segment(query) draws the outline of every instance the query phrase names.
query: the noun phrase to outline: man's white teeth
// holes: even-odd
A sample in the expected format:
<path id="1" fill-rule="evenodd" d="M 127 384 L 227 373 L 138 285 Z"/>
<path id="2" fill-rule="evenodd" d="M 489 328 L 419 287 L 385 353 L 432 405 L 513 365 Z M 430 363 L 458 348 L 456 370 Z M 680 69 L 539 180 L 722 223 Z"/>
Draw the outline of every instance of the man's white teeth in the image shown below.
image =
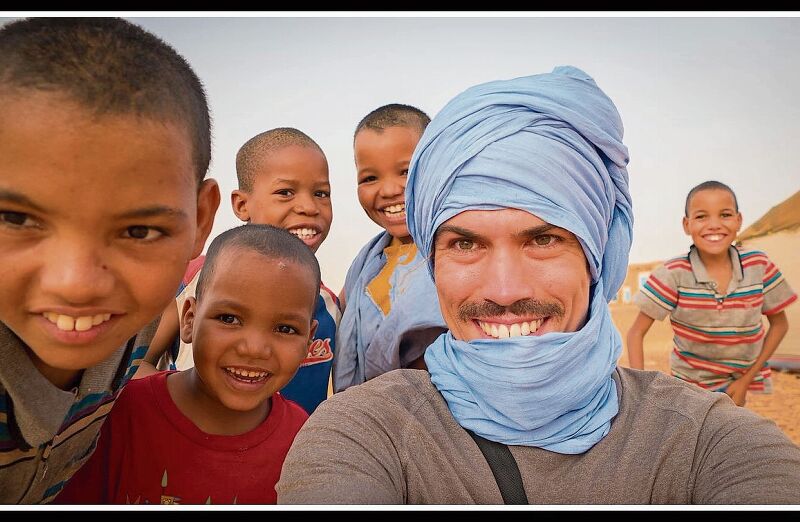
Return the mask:
<path id="1" fill-rule="evenodd" d="M 43 312 L 44 317 L 57 326 L 57 328 L 63 331 L 85 331 L 110 319 L 111 314 L 99 314 L 92 316 L 84 316 L 74 317 L 62 314 L 51 312 Z"/>
<path id="2" fill-rule="evenodd" d="M 526 336 L 537 331 L 544 319 L 538 319 L 538 320 L 516 323 L 510 325 L 484 322 L 485 321 L 478 321 L 479 325 L 486 334 L 496 338 L 505 338 L 522 336 Z"/>
<path id="3" fill-rule="evenodd" d="M 269 372 L 260 372 L 238 369 L 239 368 L 226 367 L 225 370 L 237 376 L 242 377 L 249 379 L 259 380 L 269 375 Z"/>
<path id="4" fill-rule="evenodd" d="M 306 228 L 297 228 L 289 230 L 289 232 L 295 235 L 301 239 L 308 239 L 312 238 L 318 234 L 317 230 Z"/>
<path id="5" fill-rule="evenodd" d="M 387 207 L 382 210 L 387 214 L 391 215 L 395 215 L 406 212 L 405 211 L 405 205 L 403 202 L 402 204 L 398 204 Z"/>
<path id="6" fill-rule="evenodd" d="M 720 234 L 711 234 L 713 235 L 709 235 L 705 236 L 706 239 L 710 241 L 717 241 L 721 240 L 724 236 Z"/>

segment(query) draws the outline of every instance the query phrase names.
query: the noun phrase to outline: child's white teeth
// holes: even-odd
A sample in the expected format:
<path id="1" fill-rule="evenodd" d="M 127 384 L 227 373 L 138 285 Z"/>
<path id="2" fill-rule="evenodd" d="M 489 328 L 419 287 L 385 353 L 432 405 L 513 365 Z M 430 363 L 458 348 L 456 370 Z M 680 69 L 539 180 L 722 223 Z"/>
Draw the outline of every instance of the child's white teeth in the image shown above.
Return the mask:
<path id="1" fill-rule="evenodd" d="M 225 370 L 235 375 L 251 379 L 260 379 L 266 377 L 270 372 L 260 372 L 244 370 L 236 368 L 227 367 Z"/>
<path id="2" fill-rule="evenodd" d="M 403 203 L 404 204 L 399 204 L 390 206 L 383 209 L 384 212 L 392 215 L 401 213 L 405 212 L 405 204 Z"/>
<path id="3" fill-rule="evenodd" d="M 73 330 L 75 323 L 75 319 L 69 316 L 63 315 L 59 315 L 57 319 L 56 325 L 60 330 L 69 331 Z"/>
<path id="4" fill-rule="evenodd" d="M 544 319 L 540 319 L 527 322 L 515 323 L 510 325 L 484 322 L 485 321 L 478 321 L 478 324 L 485 333 L 495 338 L 506 338 L 522 336 L 526 336 L 537 331 Z"/>
<path id="5" fill-rule="evenodd" d="M 75 320 L 74 326 L 76 331 L 84 331 L 89 330 L 92 326 L 93 316 L 81 316 Z"/>
<path id="6" fill-rule="evenodd" d="M 318 233 L 316 230 L 307 228 L 299 228 L 295 229 L 289 230 L 290 234 L 291 233 L 302 239 L 309 239 L 313 237 Z"/>
<path id="7" fill-rule="evenodd" d="M 110 319 L 111 314 L 99 314 L 92 316 L 84 316 L 74 317 L 62 314 L 51 312 L 43 312 L 44 317 L 56 325 L 59 330 L 66 331 L 86 331 Z"/>
<path id="8" fill-rule="evenodd" d="M 721 240 L 723 236 L 721 235 L 710 235 L 705 238 L 711 241 L 717 241 Z"/>

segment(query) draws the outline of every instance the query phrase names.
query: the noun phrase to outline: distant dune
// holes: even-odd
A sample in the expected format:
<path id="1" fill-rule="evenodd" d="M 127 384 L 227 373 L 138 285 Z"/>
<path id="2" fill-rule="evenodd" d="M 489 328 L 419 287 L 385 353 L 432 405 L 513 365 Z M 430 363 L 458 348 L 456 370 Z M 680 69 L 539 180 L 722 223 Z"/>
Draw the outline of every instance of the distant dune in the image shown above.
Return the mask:
<path id="1" fill-rule="evenodd" d="M 775 206 L 749 227 L 740 233 L 738 240 L 744 242 L 756 238 L 784 231 L 791 231 L 800 229 L 800 190 L 793 195 L 781 203 Z"/>

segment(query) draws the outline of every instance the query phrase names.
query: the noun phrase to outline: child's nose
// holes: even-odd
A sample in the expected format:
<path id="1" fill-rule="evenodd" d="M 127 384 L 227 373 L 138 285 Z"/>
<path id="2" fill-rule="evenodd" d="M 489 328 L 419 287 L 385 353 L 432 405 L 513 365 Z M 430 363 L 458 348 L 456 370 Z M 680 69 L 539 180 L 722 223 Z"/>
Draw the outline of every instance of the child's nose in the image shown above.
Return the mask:
<path id="1" fill-rule="evenodd" d="M 394 198 L 404 193 L 405 185 L 405 178 L 397 179 L 398 180 L 393 179 L 387 180 L 381 184 L 379 193 L 381 197 L 388 199 Z"/>
<path id="2" fill-rule="evenodd" d="M 298 196 L 295 200 L 295 204 L 294 211 L 299 214 L 311 215 L 315 215 L 319 214 L 319 210 L 317 206 L 316 201 L 310 196 Z"/>
<path id="3" fill-rule="evenodd" d="M 40 285 L 43 292 L 68 304 L 89 304 L 109 295 L 113 292 L 115 284 L 115 278 L 111 269 L 103 261 L 102 250 L 77 242 L 62 242 L 52 253 L 44 258 L 40 276 Z"/>
<path id="4" fill-rule="evenodd" d="M 254 329 L 247 333 L 240 343 L 237 344 L 237 352 L 244 357 L 249 357 L 255 359 L 265 359 L 271 357 L 271 348 L 267 333 Z"/>

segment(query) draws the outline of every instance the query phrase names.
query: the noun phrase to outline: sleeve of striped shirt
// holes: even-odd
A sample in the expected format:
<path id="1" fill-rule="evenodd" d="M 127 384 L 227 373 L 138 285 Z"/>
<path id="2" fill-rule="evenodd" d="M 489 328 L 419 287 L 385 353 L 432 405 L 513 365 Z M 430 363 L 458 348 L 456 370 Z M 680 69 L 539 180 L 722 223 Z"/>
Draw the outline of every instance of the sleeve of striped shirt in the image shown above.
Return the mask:
<path id="1" fill-rule="evenodd" d="M 763 298 L 762 312 L 765 316 L 777 313 L 783 310 L 792 303 L 797 300 L 797 295 L 790 286 L 788 282 L 775 264 L 765 256 L 766 260 L 765 268 L 763 278 Z"/>
<path id="2" fill-rule="evenodd" d="M 677 285 L 672 271 L 662 264 L 654 271 L 653 271 L 644 284 L 634 296 L 633 301 L 643 313 L 656 320 L 662 320 L 670 314 L 677 304 Z"/>

